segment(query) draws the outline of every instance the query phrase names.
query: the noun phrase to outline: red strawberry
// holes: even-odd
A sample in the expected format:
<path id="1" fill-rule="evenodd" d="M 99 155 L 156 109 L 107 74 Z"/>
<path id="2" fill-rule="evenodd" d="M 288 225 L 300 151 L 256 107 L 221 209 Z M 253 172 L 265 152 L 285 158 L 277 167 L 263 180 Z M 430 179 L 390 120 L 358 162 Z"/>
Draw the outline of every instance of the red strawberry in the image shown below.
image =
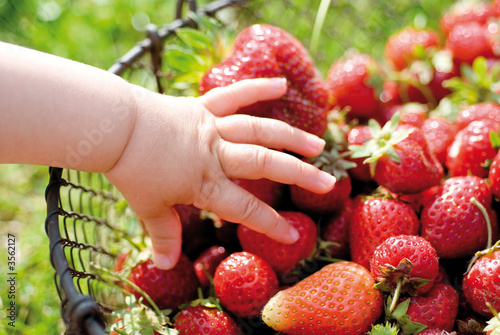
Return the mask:
<path id="1" fill-rule="evenodd" d="M 180 305 L 189 301 L 196 297 L 197 288 L 199 284 L 194 270 L 193 263 L 188 259 L 186 255 L 182 254 L 176 266 L 169 270 L 159 270 L 153 263 L 151 259 L 139 263 L 132 268 L 128 279 L 150 296 L 160 309 L 175 309 Z M 138 298 L 142 295 L 130 287 L 131 292 Z"/>
<path id="2" fill-rule="evenodd" d="M 272 207 L 276 207 L 280 201 L 282 192 L 284 185 L 274 181 L 267 179 L 264 178 L 255 180 L 241 179 L 233 179 L 233 182 L 254 195 L 256 197 Z"/>
<path id="3" fill-rule="evenodd" d="M 249 78 L 270 77 L 285 77 L 288 81 L 288 92 L 280 99 L 259 103 L 240 110 L 241 113 L 274 118 L 281 120 L 319 136 L 324 134 L 327 124 L 328 98 L 325 86 L 307 51 L 297 39 L 278 27 L 267 25 L 254 25 L 245 29 L 238 35 L 228 56 L 223 62 L 211 68 L 203 77 L 199 86 L 200 93 L 203 94 L 215 87 L 226 86 L 234 82 Z"/>
<path id="4" fill-rule="evenodd" d="M 480 120 L 471 122 L 463 129 L 458 132 L 455 139 L 449 148 L 446 160 L 446 166 L 452 176 L 469 175 L 471 174 L 485 179 L 488 175 L 490 161 L 495 157 L 497 150 L 493 147 L 490 136 L 490 132 L 498 132 L 500 129 L 500 124 L 492 120 Z"/>
<path id="5" fill-rule="evenodd" d="M 491 191 L 493 195 L 497 200 L 500 199 L 500 153 L 497 153 L 493 159 L 490 168 L 488 175 L 488 180 L 490 184 Z"/>
<path id="6" fill-rule="evenodd" d="M 485 120 L 490 119 L 500 124 L 500 105 L 493 103 L 478 103 L 469 106 L 461 110 L 457 116 L 455 122 L 459 130 L 463 129 L 470 123 L 474 121 Z"/>
<path id="7" fill-rule="evenodd" d="M 351 180 L 347 172 L 349 168 L 354 167 L 354 163 L 347 161 L 342 158 L 348 154 L 339 154 L 338 150 L 334 149 L 330 151 L 325 151 L 319 156 L 314 158 L 304 159 L 306 161 L 320 169 L 333 175 L 337 180 L 332 190 L 325 194 L 318 194 L 307 190 L 295 185 L 289 185 L 291 199 L 292 203 L 299 209 L 303 211 L 318 214 L 330 213 L 339 209 L 350 195 L 352 189 Z"/>
<path id="8" fill-rule="evenodd" d="M 317 228 L 315 223 L 308 215 L 299 212 L 282 211 L 278 213 L 289 222 L 298 231 L 301 236 L 298 241 L 292 244 L 284 244 L 276 241 L 243 225 L 238 226 L 238 238 L 243 249 L 244 250 L 263 258 L 280 276 L 296 267 L 301 260 L 307 258 L 313 254 L 315 250 L 317 237 Z"/>
<path id="9" fill-rule="evenodd" d="M 262 312 L 262 320 L 270 327 L 285 334 L 296 335 L 323 334 L 354 335 L 364 334 L 370 329 L 372 324 L 381 316 L 383 303 L 381 293 L 373 287 L 375 281 L 367 269 L 358 264 L 351 262 L 330 263 L 310 276 L 304 279 L 294 286 L 279 292 L 266 304 Z"/>
<path id="10" fill-rule="evenodd" d="M 471 22 L 475 22 L 481 25 L 486 23 L 489 18 L 493 15 L 494 11 L 492 11 L 491 4 L 485 1 L 467 2 L 461 1 L 463 2 L 458 2 L 445 13 L 442 16 L 440 20 L 440 28 L 447 36 L 454 28 L 454 27 L 460 24 Z"/>
<path id="11" fill-rule="evenodd" d="M 423 294 L 429 291 L 432 287 L 439 271 L 439 263 L 436 251 L 429 242 L 420 236 L 408 235 L 398 235 L 387 239 L 377 247 L 371 259 L 370 268 L 372 274 L 378 283 L 376 287 L 384 291 L 393 292 L 399 284 L 401 287 L 402 291 L 412 295 Z"/>
<path id="12" fill-rule="evenodd" d="M 388 40 L 385 47 L 385 56 L 397 71 L 400 71 L 407 67 L 411 62 L 418 59 L 417 48 L 421 48 L 424 50 L 433 47 L 437 47 L 439 44 L 439 35 L 434 31 L 430 30 L 416 29 L 412 27 L 406 27 L 400 31 L 391 35 Z"/>
<path id="13" fill-rule="evenodd" d="M 369 55 L 365 54 L 354 53 L 350 55 L 346 55 L 346 59 L 340 59 L 333 63 L 329 70 L 326 84 L 328 92 L 334 101 L 334 104 L 340 108 L 349 108 L 348 116 L 355 118 L 372 118 L 380 111 L 380 101 L 376 93 L 375 87 L 369 83 L 370 79 L 374 77 L 374 73 L 379 73 L 377 64 Z"/>
<path id="14" fill-rule="evenodd" d="M 358 125 L 350 129 L 346 134 L 348 145 L 361 145 L 368 141 L 372 136 L 370 129 L 367 125 Z M 369 164 L 363 164 L 364 158 L 348 158 L 353 162 L 357 165 L 356 166 L 348 170 L 348 172 L 352 178 L 361 181 L 366 182 L 372 179 L 370 172 L 370 168 Z"/>
<path id="15" fill-rule="evenodd" d="M 475 176 L 461 176 L 450 178 L 444 182 L 432 200 L 425 205 L 421 214 L 421 235 L 432 244 L 440 258 L 452 258 L 471 257 L 475 252 L 485 248 L 488 236 L 488 228 L 486 219 L 480 207 L 483 207 L 488 214 L 494 236 L 498 235 L 498 225 L 495 213 L 491 209 L 492 197 L 491 192 L 487 184 L 482 178 Z"/>
<path id="16" fill-rule="evenodd" d="M 418 234 L 419 228 L 419 220 L 416 214 L 410 205 L 401 201 L 393 199 L 372 197 L 362 201 L 354 208 L 349 235 L 349 241 L 352 260 L 368 268 L 370 265 L 371 258 L 375 249 L 389 237 L 403 234 L 410 235 L 414 235 Z"/>
<path id="17" fill-rule="evenodd" d="M 437 159 L 444 168 L 447 156 L 449 148 L 454 140 L 458 130 L 456 126 L 445 118 L 439 117 L 431 117 L 425 120 L 421 128 L 424 136 L 427 141 L 429 150 Z"/>
<path id="18" fill-rule="evenodd" d="M 486 302 L 490 303 L 495 310 L 500 310 L 500 248 L 497 242 L 496 246 L 479 254 L 479 258 L 473 264 L 464 277 L 463 282 L 463 291 L 467 302 L 472 308 L 476 312 L 486 317 L 492 317 L 493 315 L 490 309 L 487 307 Z"/>
<path id="19" fill-rule="evenodd" d="M 447 284 L 437 283 L 433 287 L 429 292 L 423 295 L 412 297 L 406 313 L 410 317 L 412 322 L 417 322 L 427 326 L 430 328 L 438 328 L 448 331 L 452 331 L 456 316 L 458 312 L 459 302 L 458 294 L 453 287 Z"/>
<path id="20" fill-rule="evenodd" d="M 461 63 L 472 64 L 475 59 L 480 56 L 487 58 L 493 57 L 493 52 L 487 34 L 487 29 L 484 25 L 474 21 L 464 23 L 455 25 L 448 35 L 445 44 L 445 48 L 451 51 L 456 62 Z"/>
<path id="21" fill-rule="evenodd" d="M 347 259 L 349 256 L 349 228 L 353 211 L 355 206 L 354 199 L 348 198 L 344 203 L 344 205 L 342 209 L 328 217 L 322 225 L 321 237 L 324 241 L 337 243 L 339 245 L 331 245 L 327 247 L 330 256 L 334 258 L 343 259 Z"/>
<path id="22" fill-rule="evenodd" d="M 202 334 L 225 335 L 241 335 L 242 332 L 235 320 L 227 313 L 216 308 L 212 308 L 201 305 L 189 306 L 185 308 L 176 316 L 173 328 L 179 331 L 179 335 L 198 335 Z"/>
<path id="23" fill-rule="evenodd" d="M 206 288 L 210 287 L 216 269 L 220 262 L 229 256 L 230 254 L 224 247 L 215 245 L 202 252 L 194 262 L 194 266 L 195 272 L 201 287 Z"/>
<path id="24" fill-rule="evenodd" d="M 436 157 L 429 152 L 428 145 L 420 129 L 412 126 L 404 125 L 398 125 L 399 121 L 398 113 L 382 128 L 374 121 L 370 120 L 369 124 L 373 138 L 360 146 L 348 146 L 353 151 L 352 158 L 369 157 L 364 161 L 370 163 L 373 179 L 380 185 L 395 193 L 407 194 L 418 193 L 440 183 L 444 173 L 441 164 L 437 161 Z"/>
<path id="25" fill-rule="evenodd" d="M 234 253 L 221 262 L 217 268 L 214 277 L 214 284 L 216 295 L 220 300 L 223 307 L 238 317 L 255 317 L 259 315 L 262 308 L 276 292 L 279 284 L 276 275 L 269 264 L 260 257 L 251 253 L 243 251 Z"/>
<path id="26" fill-rule="evenodd" d="M 175 204 L 174 208 L 179 216 L 182 226 L 182 249 L 185 254 L 193 260 L 202 251 L 206 248 L 212 245 L 215 237 L 215 231 L 213 225 L 206 221 L 204 219 L 201 214 L 201 210 L 193 205 L 181 204 Z"/>

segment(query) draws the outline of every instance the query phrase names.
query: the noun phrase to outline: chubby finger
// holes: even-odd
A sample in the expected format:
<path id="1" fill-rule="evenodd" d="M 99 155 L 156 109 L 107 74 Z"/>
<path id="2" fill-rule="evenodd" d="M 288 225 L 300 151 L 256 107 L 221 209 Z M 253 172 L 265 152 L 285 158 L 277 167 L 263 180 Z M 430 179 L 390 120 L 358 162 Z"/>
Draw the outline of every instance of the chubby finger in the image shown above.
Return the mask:
<path id="1" fill-rule="evenodd" d="M 217 116 L 223 116 L 232 114 L 242 107 L 250 105 L 259 101 L 270 100 L 279 98 L 286 93 L 287 87 L 285 78 L 258 78 L 256 79 L 248 79 L 237 82 L 228 86 L 214 88 L 202 96 L 197 98 L 211 113 Z"/>
<path id="2" fill-rule="evenodd" d="M 181 254 L 182 240 L 182 228 L 180 220 L 175 210 L 171 207 L 166 207 L 165 210 L 160 217 L 156 217 L 143 219 L 146 229 L 151 239 L 152 245 L 153 261 L 156 267 L 166 270 L 173 268 L 179 260 Z"/>
<path id="3" fill-rule="evenodd" d="M 277 149 L 283 149 L 295 152 L 301 155 L 312 157 L 317 156 L 321 153 L 325 145 L 325 140 L 297 128 L 293 127 L 282 121 L 268 118 L 260 118 L 247 115 L 238 114 L 216 119 L 216 126 L 221 137 L 229 142 L 257 144 Z"/>
<path id="4" fill-rule="evenodd" d="M 243 224 L 256 231 L 262 233 L 279 242 L 287 244 L 291 244 L 297 241 L 299 237 L 297 230 L 290 225 L 287 220 L 282 217 L 272 208 L 245 190 L 226 178 L 220 178 L 216 185 L 210 187 L 210 192 L 203 197 L 197 200 L 194 205 L 200 208 L 205 208 L 212 211 L 221 218 L 228 221 Z"/>
<path id="5" fill-rule="evenodd" d="M 218 151 L 219 161 L 225 173 L 231 178 L 257 179 L 264 178 L 270 179 L 285 184 L 295 184 L 310 191 L 318 193 L 326 193 L 332 189 L 336 180 L 331 174 L 320 170 L 312 165 L 286 153 L 268 149 L 261 146 L 246 144 L 238 144 L 222 141 Z"/>

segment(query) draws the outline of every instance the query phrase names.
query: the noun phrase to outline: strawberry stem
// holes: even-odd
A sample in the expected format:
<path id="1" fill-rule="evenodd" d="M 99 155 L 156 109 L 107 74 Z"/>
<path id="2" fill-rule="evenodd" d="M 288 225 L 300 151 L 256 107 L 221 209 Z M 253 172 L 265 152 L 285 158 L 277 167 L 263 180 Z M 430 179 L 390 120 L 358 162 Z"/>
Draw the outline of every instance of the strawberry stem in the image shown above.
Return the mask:
<path id="1" fill-rule="evenodd" d="M 149 295 L 134 283 L 119 274 L 102 267 L 96 263 L 91 261 L 90 266 L 93 268 L 97 270 L 105 273 L 119 280 L 124 282 L 142 295 L 149 303 L 157 315 L 161 320 L 163 319 L 163 315 L 158 307 Z"/>
<path id="2" fill-rule="evenodd" d="M 321 2 L 316 16 L 312 34 L 311 39 L 309 50 L 311 56 L 313 59 L 316 55 L 319 43 L 320 35 L 326 16 L 331 0 L 321 0 Z"/>
<path id="3" fill-rule="evenodd" d="M 399 278 L 397 284 L 391 304 L 389 311 L 391 313 L 393 312 L 399 299 L 400 294 L 402 286 L 402 281 L 404 280 L 401 278 L 403 277 Z"/>
<path id="4" fill-rule="evenodd" d="M 473 204 L 480 210 L 484 217 L 487 225 L 487 233 L 488 235 L 486 249 L 487 249 L 491 248 L 492 244 L 492 231 L 491 222 L 488 214 L 484 206 L 479 202 L 477 200 L 474 196 L 469 201 Z"/>

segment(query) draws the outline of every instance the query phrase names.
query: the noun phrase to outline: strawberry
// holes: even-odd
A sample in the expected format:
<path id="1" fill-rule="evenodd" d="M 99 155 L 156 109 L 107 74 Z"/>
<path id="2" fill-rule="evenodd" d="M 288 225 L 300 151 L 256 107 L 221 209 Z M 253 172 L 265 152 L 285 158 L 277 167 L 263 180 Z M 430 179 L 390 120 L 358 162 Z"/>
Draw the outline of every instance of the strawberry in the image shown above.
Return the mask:
<path id="1" fill-rule="evenodd" d="M 425 120 L 421 128 L 424 136 L 427 141 L 429 150 L 437 159 L 444 168 L 447 156 L 449 148 L 453 142 L 458 131 L 457 127 L 453 123 L 442 117 L 430 117 Z"/>
<path id="2" fill-rule="evenodd" d="M 431 290 L 424 295 L 415 296 L 411 298 L 406 314 L 410 317 L 412 322 L 417 322 L 427 326 L 430 328 L 438 328 L 448 331 L 452 331 L 456 316 L 458 312 L 459 302 L 458 294 L 451 285 L 440 283 L 438 283 L 433 286 Z"/>
<path id="3" fill-rule="evenodd" d="M 423 49 L 421 52 L 425 52 L 425 49 L 439 46 L 439 35 L 434 31 L 426 29 L 418 29 L 411 27 L 406 27 L 400 31 L 392 34 L 386 43 L 385 48 L 385 58 L 391 63 L 395 70 L 400 71 L 407 67 L 410 63 L 418 58 L 417 52 L 419 52 L 417 48 Z"/>
<path id="4" fill-rule="evenodd" d="M 193 264 L 184 253 L 181 256 L 175 267 L 169 270 L 161 270 L 156 267 L 150 259 L 140 262 L 132 268 L 128 279 L 150 296 L 160 309 L 177 309 L 178 306 L 191 300 L 196 296 L 197 289 L 199 284 L 194 269 Z M 138 299 L 142 294 L 129 287 L 129 289 Z"/>
<path id="5" fill-rule="evenodd" d="M 463 129 L 470 123 L 474 121 L 484 120 L 488 120 L 490 119 L 500 124 L 500 105 L 493 103 L 479 103 L 468 106 L 460 111 L 456 118 L 455 122 L 459 130 Z"/>
<path id="6" fill-rule="evenodd" d="M 237 323 L 229 314 L 216 308 L 208 307 L 201 305 L 194 306 L 189 306 L 185 308 L 176 316 L 173 328 L 179 331 L 179 335 L 198 335 L 202 334 L 225 335 L 241 335 L 242 332 Z"/>
<path id="7" fill-rule="evenodd" d="M 445 330 L 438 328 L 428 328 L 416 334 L 421 335 L 455 335 L 458 333 L 454 332 L 450 333 Z"/>
<path id="8" fill-rule="evenodd" d="M 306 50 L 302 44 L 294 37 L 278 27 L 267 25 L 252 25 L 241 32 L 234 42 L 230 52 L 222 63 L 216 65 L 206 72 L 200 82 L 199 91 L 203 94 L 216 87 L 225 86 L 244 79 L 264 77 L 285 77 L 288 82 L 288 89 L 285 95 L 280 99 L 258 103 L 240 110 L 239 112 L 258 116 L 275 118 L 319 136 L 323 136 L 327 125 L 328 97 L 325 85 Z"/>
<path id="9" fill-rule="evenodd" d="M 294 269 L 299 263 L 303 259 L 307 258 L 313 254 L 315 250 L 317 237 L 317 228 L 315 222 L 307 215 L 300 212 L 284 211 L 277 212 L 290 223 L 299 233 L 301 237 L 294 244 L 284 244 L 276 241 L 243 225 L 240 225 L 237 232 L 240 243 L 244 250 L 263 258 L 280 276 L 285 273 Z"/>
<path id="10" fill-rule="evenodd" d="M 262 312 L 262 319 L 267 325 L 280 332 L 291 335 L 326 334 L 353 335 L 366 333 L 382 313 L 382 297 L 380 291 L 373 288 L 375 281 L 367 269 L 356 263 L 343 261 L 338 263 L 328 264 L 318 271 L 295 285 L 279 292 L 266 304 Z"/>
<path id="11" fill-rule="evenodd" d="M 354 209 L 349 234 L 349 241 L 352 260 L 368 268 L 370 265 L 371 258 L 375 249 L 389 237 L 403 234 L 410 235 L 417 235 L 419 230 L 419 220 L 416 214 L 410 205 L 399 200 L 384 198 L 368 197 L 367 199 L 360 201 Z"/>
<path id="12" fill-rule="evenodd" d="M 296 185 L 289 185 L 291 199 L 292 203 L 300 210 L 316 214 L 323 214 L 332 212 L 341 208 L 350 194 L 352 189 L 351 180 L 347 170 L 354 167 L 354 163 L 348 161 L 343 159 L 349 153 L 340 154 L 336 148 L 329 151 L 325 151 L 319 156 L 314 158 L 304 159 L 306 161 L 320 169 L 333 175 L 337 180 L 332 190 L 325 194 L 317 194 L 302 188 Z"/>
<path id="13" fill-rule="evenodd" d="M 376 287 L 384 291 L 393 292 L 399 284 L 402 291 L 411 295 L 423 294 L 429 291 L 432 287 L 439 271 L 439 264 L 437 254 L 435 250 L 430 243 L 421 236 L 407 235 L 400 235 L 390 237 L 377 247 L 374 252 L 370 262 L 370 271 L 378 283 Z"/>
<path id="14" fill-rule="evenodd" d="M 455 139 L 449 148 L 446 160 L 446 166 L 452 176 L 468 175 L 472 175 L 484 178 L 488 177 L 489 165 L 498 151 L 493 147 L 490 135 L 491 132 L 496 132 L 500 130 L 500 124 L 492 120 L 478 120 L 470 123 L 463 129 L 458 132 Z"/>
<path id="15" fill-rule="evenodd" d="M 233 253 L 219 264 L 214 275 L 214 286 L 216 295 L 219 299 L 223 307 L 238 317 L 255 317 L 259 315 L 262 308 L 277 291 L 279 283 L 275 273 L 267 262 L 258 256 L 245 251 Z"/>
<path id="16" fill-rule="evenodd" d="M 482 178 L 475 176 L 459 176 L 450 178 L 443 183 L 431 201 L 424 205 L 421 215 L 421 235 L 432 244 L 440 258 L 453 258 L 470 257 L 477 251 L 483 249 L 486 245 L 488 237 L 488 219 L 491 223 L 491 227 L 495 237 L 498 231 L 498 225 L 495 213 L 491 210 L 492 195 L 488 185 Z"/>
<path id="17" fill-rule="evenodd" d="M 348 145 L 361 145 L 368 141 L 372 136 L 370 129 L 367 125 L 358 125 L 353 127 L 346 133 L 346 137 Z M 363 164 L 364 158 L 355 158 L 349 157 L 348 159 L 356 164 L 356 166 L 348 170 L 349 175 L 354 179 L 365 182 L 369 182 L 372 178 L 370 173 L 370 169 L 369 164 Z"/>
<path id="18" fill-rule="evenodd" d="M 493 195 L 497 200 L 500 199 L 500 153 L 497 153 L 493 159 L 488 174 L 488 180 L 490 184 L 491 191 Z"/>
<path id="19" fill-rule="evenodd" d="M 452 6 L 448 11 L 443 14 L 440 20 L 440 27 L 443 33 L 447 35 L 453 30 L 455 26 L 465 23 L 474 22 L 480 25 L 484 25 L 494 13 L 494 12 L 490 3 L 486 1 L 467 2 L 461 1 Z"/>
<path id="20" fill-rule="evenodd" d="M 420 129 L 409 125 L 399 125 L 399 114 L 395 114 L 381 129 L 376 121 L 370 120 L 369 124 L 372 134 L 372 138 L 361 146 L 353 145 L 349 146 L 353 158 L 368 157 L 364 162 L 369 162 L 374 180 L 380 185 L 395 193 L 407 194 L 418 193 L 440 183 L 444 173 L 441 164 L 437 161 L 436 157 L 429 152 L 428 145 Z"/>
<path id="21" fill-rule="evenodd" d="M 280 200 L 284 185 L 274 181 L 267 179 L 264 178 L 255 180 L 243 179 L 233 179 L 234 183 L 251 193 L 259 199 L 267 204 L 272 207 L 276 207 Z"/>
<path id="22" fill-rule="evenodd" d="M 215 231 L 213 225 L 206 221 L 202 215 L 202 211 L 193 205 L 181 204 L 177 204 L 173 206 L 178 215 L 182 225 L 182 250 L 191 260 L 195 259 L 198 254 L 206 248 L 210 246 L 215 236 Z"/>
<path id="23" fill-rule="evenodd" d="M 353 211 L 355 206 L 354 199 L 348 198 L 344 203 L 344 205 L 342 209 L 326 218 L 325 222 L 322 224 L 323 228 L 321 232 L 321 237 L 324 241 L 337 243 L 335 245 L 329 245 L 327 249 L 330 257 L 341 259 L 345 259 L 349 257 L 349 228 Z"/>
<path id="24" fill-rule="evenodd" d="M 213 276 L 217 267 L 221 261 L 228 257 L 230 254 L 224 247 L 215 245 L 202 252 L 194 262 L 194 269 L 199 282 L 202 288 L 206 288 L 210 287 L 213 280 Z"/>
<path id="25" fill-rule="evenodd" d="M 500 310 L 500 241 L 495 246 L 478 254 L 478 256 L 463 278 L 463 291 L 467 302 L 472 308 L 476 312 L 486 317 L 492 317 L 493 315 L 490 308 L 486 305 L 487 301 L 496 311 Z"/>
<path id="26" fill-rule="evenodd" d="M 473 21 L 455 25 L 448 35 L 445 44 L 445 48 L 451 51 L 455 62 L 460 63 L 472 64 L 476 58 L 481 56 L 486 58 L 493 57 L 493 53 L 489 39 L 487 35 L 487 29 L 484 24 L 479 23 L 475 21 Z"/>
<path id="27" fill-rule="evenodd" d="M 372 118 L 380 111 L 380 101 L 378 97 L 374 86 L 370 82 L 379 71 L 376 61 L 370 56 L 366 54 L 354 53 L 345 55 L 345 57 L 338 60 L 332 64 L 329 70 L 326 85 L 328 92 L 334 101 L 334 105 L 342 109 L 348 107 L 348 116 L 355 118 Z"/>

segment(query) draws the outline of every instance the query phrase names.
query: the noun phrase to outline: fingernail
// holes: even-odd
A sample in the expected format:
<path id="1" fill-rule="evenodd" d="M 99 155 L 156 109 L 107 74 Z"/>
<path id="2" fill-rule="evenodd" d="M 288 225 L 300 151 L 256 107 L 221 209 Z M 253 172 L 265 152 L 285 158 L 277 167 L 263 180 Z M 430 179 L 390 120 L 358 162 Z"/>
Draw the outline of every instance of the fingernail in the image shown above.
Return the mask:
<path id="1" fill-rule="evenodd" d="M 169 256 L 161 254 L 154 254 L 153 257 L 153 261 L 156 267 L 162 270 L 168 270 L 172 268 L 175 264 L 171 258 Z"/>
<path id="2" fill-rule="evenodd" d="M 271 78 L 273 86 L 273 88 L 277 91 L 281 91 L 286 87 L 287 83 L 287 82 L 286 78 Z"/>
<path id="3" fill-rule="evenodd" d="M 325 140 L 316 136 L 311 134 L 307 134 L 307 141 L 309 146 L 316 151 L 321 152 L 323 149 L 326 143 Z"/>
<path id="4" fill-rule="evenodd" d="M 319 181 L 326 189 L 330 190 L 334 185 L 336 181 L 336 178 L 332 175 L 329 173 L 322 171 L 320 171 Z"/>
<path id="5" fill-rule="evenodd" d="M 300 237 L 299 233 L 294 227 L 290 227 L 288 234 L 288 239 L 291 243 L 295 243 L 299 238 Z"/>

